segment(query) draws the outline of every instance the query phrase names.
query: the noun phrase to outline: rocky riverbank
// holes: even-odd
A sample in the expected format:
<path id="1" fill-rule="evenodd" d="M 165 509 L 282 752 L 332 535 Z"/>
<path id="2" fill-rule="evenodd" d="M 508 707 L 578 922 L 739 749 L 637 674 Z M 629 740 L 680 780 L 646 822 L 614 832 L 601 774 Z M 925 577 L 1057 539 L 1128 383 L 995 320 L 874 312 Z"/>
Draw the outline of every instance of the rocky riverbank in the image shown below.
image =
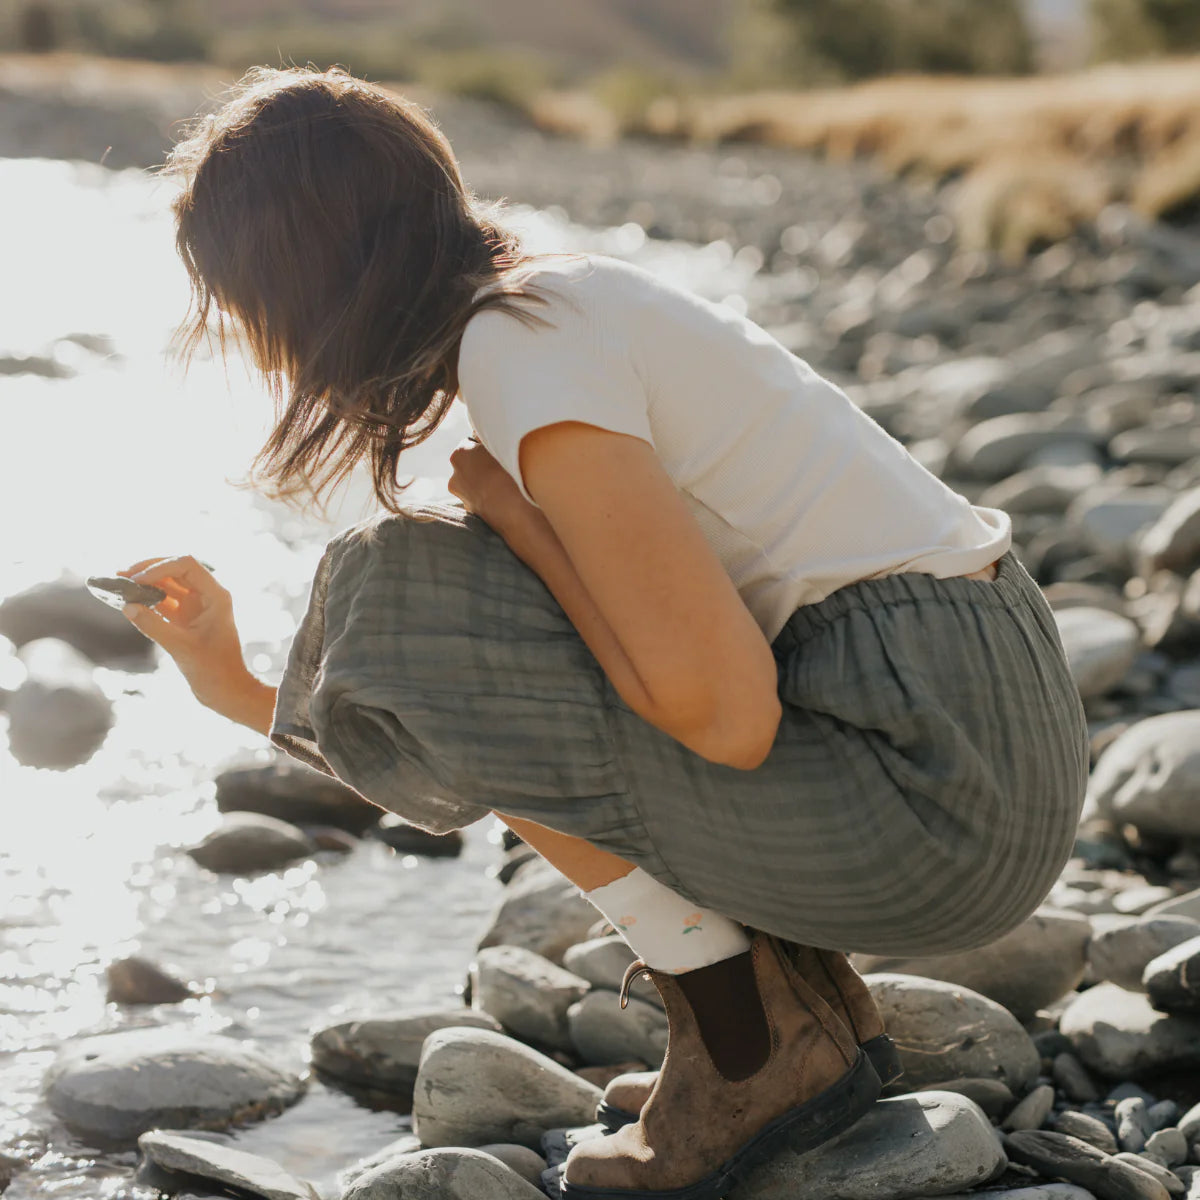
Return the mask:
<path id="1" fill-rule="evenodd" d="M 700 241 L 752 280 L 734 302 L 840 383 L 926 465 L 974 500 L 1010 511 L 1020 555 L 1050 598 L 1090 717 L 1095 769 L 1076 854 L 1041 913 L 993 947 L 945 959 L 862 961 L 907 1068 L 898 1092 L 840 1140 L 805 1158 L 782 1156 L 737 1189 L 737 1198 L 909 1199 L 946 1194 L 1149 1200 L 1200 1194 L 1200 994 L 1200 524 L 1200 238 L 1189 228 L 1148 223 L 1119 207 L 1018 267 L 957 249 L 951 190 L 902 188 L 862 165 L 838 166 L 760 147 L 700 149 L 632 142 L 602 149 L 550 137 L 484 108 L 457 102 L 439 111 L 480 192 L 566 213 L 580 223 L 607 227 L 612 253 L 636 252 L 651 239 Z M 339 1193 L 355 1199 L 534 1197 L 574 1139 L 598 1134 L 591 1122 L 600 1087 L 618 1070 L 658 1062 L 665 1030 L 661 1011 L 644 988 L 622 1014 L 615 993 L 628 953 L 565 882 L 517 846 L 499 868 L 507 890 L 475 956 L 470 1001 L 340 1021 L 314 1033 L 312 1070 L 370 1108 L 413 1109 L 413 1132 L 365 1163 L 347 1154 Z M 169 1032 L 132 1029 L 69 1043 L 44 1077 L 50 1107 L 63 1129 L 45 1131 L 52 1154 L 65 1133 L 126 1157 L 139 1137 L 144 1160 L 129 1198 L 160 1191 L 312 1197 L 314 1186 L 237 1147 L 225 1128 L 273 1120 L 305 1103 L 305 1068 L 259 1051 L 239 1029 L 221 1037 L 176 1025 Z M 118 719 L 94 674 L 149 666 L 93 626 L 109 614 L 74 594 L 39 592 L 0 605 L 0 633 L 22 647 L 23 664 L 0 662 L 12 753 L 39 765 L 61 767 L 94 753 Z M 227 817 L 192 853 L 214 883 L 297 862 L 328 872 L 366 831 L 410 854 L 453 850 L 374 815 L 304 772 L 272 767 L 220 778 L 216 800 Z M 0 153 L 83 155 L 127 130 L 126 165 L 158 161 L 177 103 L 151 88 L 137 129 L 95 96 L 13 101 L 11 79 L 0 79 Z M 192 993 L 191 980 L 164 980 L 148 965 L 112 964 L 112 1004 Z M 0 1182 L 24 1175 L 46 1144 L 0 1147 Z M 54 363 L 0 358 L 0 369 L 53 378 Z"/>

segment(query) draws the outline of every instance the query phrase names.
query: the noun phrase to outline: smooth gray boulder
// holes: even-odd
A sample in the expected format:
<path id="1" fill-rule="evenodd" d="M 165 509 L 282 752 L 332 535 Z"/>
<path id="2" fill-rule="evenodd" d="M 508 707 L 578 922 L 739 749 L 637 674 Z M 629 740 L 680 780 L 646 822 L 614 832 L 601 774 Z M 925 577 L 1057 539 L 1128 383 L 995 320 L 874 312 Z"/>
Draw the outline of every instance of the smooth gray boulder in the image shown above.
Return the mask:
<path id="1" fill-rule="evenodd" d="M 1000 1079 L 1018 1096 L 1029 1090 L 1039 1071 L 1039 1055 L 1030 1037 L 1014 1016 L 1000 1005 L 964 987 L 903 974 L 871 974 L 865 979 L 882 1013 L 887 1030 L 896 1043 L 905 1072 L 901 1084 L 908 1089 L 918 1089 L 950 1079 L 973 1077 Z"/>
<path id="2" fill-rule="evenodd" d="M 156 1130 L 140 1135 L 138 1147 L 147 1158 L 163 1169 L 201 1177 L 266 1200 L 320 1200 L 318 1193 L 312 1184 L 291 1175 L 271 1160 L 228 1146 L 170 1131 Z"/>
<path id="3" fill-rule="evenodd" d="M 805 1155 L 784 1151 L 754 1171 L 728 1194 L 729 1200 L 795 1200 L 799 1197 L 819 1197 L 823 1200 L 895 1200 L 967 1189 L 989 1182 L 1005 1169 L 1007 1159 L 985 1115 L 969 1100 L 953 1093 L 925 1092 L 881 1101 L 846 1132 Z"/>
<path id="4" fill-rule="evenodd" d="M 590 939 L 570 947 L 564 955 L 563 966 L 596 987 L 620 992 L 626 970 L 635 958 L 634 952 L 622 938 L 614 935 Z M 632 982 L 629 994 L 662 1008 L 662 1000 L 657 990 L 648 978 L 640 976 Z"/>
<path id="5" fill-rule="evenodd" d="M 1052 1131 L 1077 1138 L 1095 1147 L 1105 1153 L 1114 1154 L 1118 1151 L 1118 1143 L 1112 1131 L 1104 1122 L 1088 1114 L 1071 1110 L 1066 1110 L 1055 1115 L 1049 1123 L 1049 1127 Z"/>
<path id="6" fill-rule="evenodd" d="M 479 943 L 479 949 L 499 945 L 511 945 L 529 949 L 556 963 L 561 963 L 567 947 L 588 939 L 590 930 L 596 920 L 596 911 L 575 886 L 545 861 L 539 859 L 523 868 L 505 890 Z"/>
<path id="7" fill-rule="evenodd" d="M 970 479 L 997 481 L 1012 475 L 1027 465 L 1037 452 L 1052 446 L 1094 447 L 1098 439 L 1078 416 L 1054 411 L 1003 415 L 980 422 L 965 432 L 954 449 L 953 458 L 957 470 Z"/>
<path id="8" fill-rule="evenodd" d="M 497 1019 L 505 1031 L 518 1038 L 553 1049 L 571 1050 L 572 1043 L 567 1014 L 570 1007 L 586 995 L 591 985 L 587 981 L 528 949 L 510 946 L 494 946 L 479 950 L 471 970 L 473 1006 Z"/>
<path id="9" fill-rule="evenodd" d="M 1081 915 L 1046 908 L 1038 911 L 1019 927 L 994 942 L 974 950 L 950 955 L 910 957 L 853 955 L 854 966 L 862 973 L 898 973 L 934 979 L 967 987 L 1005 1007 L 1022 1022 L 1031 1020 L 1038 1012 L 1075 989 L 1083 978 L 1092 924 Z"/>
<path id="10" fill-rule="evenodd" d="M 1072 675 L 1082 697 L 1088 699 L 1104 695 L 1118 686 L 1132 667 L 1140 646 L 1140 631 L 1133 621 L 1103 609 L 1080 606 L 1057 611 L 1054 615 Z"/>
<path id="11" fill-rule="evenodd" d="M 72 646 L 96 664 L 121 665 L 131 662 L 138 666 L 145 666 L 154 661 L 156 647 L 119 613 L 94 597 L 82 582 L 62 580 L 38 585 L 0 601 L 0 633 L 19 646 L 44 638 L 58 639 Z"/>
<path id="12" fill-rule="evenodd" d="M 1074 502 L 1067 511 L 1067 518 L 1094 551 L 1115 562 L 1129 562 L 1138 535 L 1152 525 L 1170 507 L 1175 494 L 1171 489 L 1160 486 L 1138 486 L 1130 487 L 1101 483 L 1091 488 Z"/>
<path id="13" fill-rule="evenodd" d="M 26 671 L 24 680 L 11 692 L 6 694 L 4 708 L 8 715 L 8 740 L 11 753 L 24 766 L 65 771 L 87 761 L 103 744 L 114 720 L 112 703 L 93 680 L 93 665 L 67 643 L 53 639 L 42 639 L 25 645 L 18 656 Z"/>
<path id="14" fill-rule="evenodd" d="M 1147 992 L 1154 1007 L 1162 1011 L 1200 1013 L 1200 930 L 1197 936 L 1170 949 L 1147 964 L 1142 979 L 1143 989 Z"/>
<path id="15" fill-rule="evenodd" d="M 230 766 L 220 771 L 215 778 L 217 809 L 222 812 L 256 812 L 298 825 L 329 826 L 360 835 L 379 821 L 383 811 L 338 780 L 285 755 L 280 755 L 269 763 Z"/>
<path id="16" fill-rule="evenodd" d="M 1181 494 L 1153 525 L 1141 535 L 1139 550 L 1144 564 L 1151 569 L 1168 569 L 1185 574 L 1200 564 L 1200 487 L 1195 487 Z"/>
<path id="17" fill-rule="evenodd" d="M 481 1152 L 489 1154 L 497 1159 L 530 1183 L 540 1187 L 541 1177 L 547 1166 L 546 1160 L 538 1153 L 521 1145 L 500 1143 L 486 1145 L 479 1148 Z"/>
<path id="18" fill-rule="evenodd" d="M 456 1008 L 409 1011 L 388 1016 L 353 1020 L 320 1030 L 310 1039 L 313 1066 L 323 1073 L 350 1084 L 390 1093 L 410 1104 L 422 1049 L 427 1036 L 440 1029 L 462 1027 L 485 1029 L 500 1033 L 500 1025 L 493 1017 L 464 1006 Z"/>
<path id="19" fill-rule="evenodd" d="M 123 1004 L 149 1004 L 178 1003 L 192 996 L 192 988 L 184 981 L 166 972 L 156 964 L 139 956 L 130 956 L 110 963 L 106 969 L 108 1001 Z"/>
<path id="20" fill-rule="evenodd" d="M 1009 1135 L 1005 1143 L 1011 1158 L 1049 1178 L 1061 1178 L 1085 1187 L 1102 1200 L 1169 1200 L 1169 1194 L 1163 1186 L 1150 1176 L 1105 1154 L 1089 1144 L 1068 1136 L 1045 1131 L 1041 1132 L 1022 1132 Z"/>
<path id="21" fill-rule="evenodd" d="M 625 1010 L 620 1008 L 618 993 L 595 988 L 569 1009 L 567 1016 L 571 1042 L 580 1057 L 588 1065 L 610 1065 L 637 1060 L 657 1067 L 665 1054 L 668 1035 L 667 1017 L 661 1008 L 631 997 Z"/>
<path id="22" fill-rule="evenodd" d="M 43 1078 L 46 1097 L 53 1112 L 79 1134 L 112 1142 L 131 1142 L 147 1130 L 164 1127 L 215 1129 L 279 1113 L 303 1094 L 304 1080 L 257 1050 L 227 1038 L 164 1027 L 99 1035 L 66 1044 Z"/>
<path id="23" fill-rule="evenodd" d="M 1152 1007 L 1148 997 L 1105 982 L 1086 991 L 1068 1007 L 1061 1020 L 1060 1030 L 1072 1043 L 1079 1058 L 1097 1074 L 1116 1080 L 1131 1080 L 1145 1077 L 1167 1068 L 1189 1071 L 1200 1069 L 1200 1018 L 1160 1013 Z"/>
<path id="24" fill-rule="evenodd" d="M 1131 991 L 1144 991 L 1143 976 L 1148 964 L 1166 951 L 1200 936 L 1200 924 L 1187 918 L 1148 915 L 1124 920 L 1113 919 L 1103 928 L 1097 928 L 1088 949 L 1088 962 L 1093 978 L 1115 983 Z"/>
<path id="25" fill-rule="evenodd" d="M 1153 716 L 1138 722 L 1117 737 L 1099 758 L 1088 785 L 1088 807 L 1094 814 L 1116 822 L 1133 824 L 1145 833 L 1184 838 L 1200 838 L 1200 708 Z"/>
<path id="26" fill-rule="evenodd" d="M 406 1133 L 376 1151 L 358 1160 L 338 1173 L 338 1180 L 344 1190 L 363 1176 L 380 1166 L 396 1158 L 418 1152 L 421 1148 L 420 1141 L 414 1133 Z"/>
<path id="27" fill-rule="evenodd" d="M 279 819 L 254 812 L 231 812 L 224 814 L 220 826 L 187 851 L 188 855 L 201 866 L 218 873 L 245 874 L 270 871 L 316 853 L 318 848 L 311 838 L 297 827 Z"/>
<path id="28" fill-rule="evenodd" d="M 593 1119 L 602 1091 L 542 1054 L 506 1036 L 485 1030 L 455 1028 L 436 1031 L 427 1038 L 420 1060 L 413 1104 L 414 1129 L 424 1146 L 477 1146 L 493 1143 L 515 1143 L 537 1150 L 541 1135 L 548 1129 L 580 1125 Z"/>
<path id="29" fill-rule="evenodd" d="M 495 1157 L 479 1149 L 457 1148 L 428 1149 L 390 1160 L 358 1177 L 344 1192 L 341 1200 L 545 1200 L 545 1194 Z"/>
<path id="30" fill-rule="evenodd" d="M 399 854 L 436 858 L 457 857 L 461 854 L 465 843 L 461 830 L 452 830 L 445 833 L 432 833 L 392 813 L 384 813 L 369 832 L 371 837 L 386 844 Z"/>

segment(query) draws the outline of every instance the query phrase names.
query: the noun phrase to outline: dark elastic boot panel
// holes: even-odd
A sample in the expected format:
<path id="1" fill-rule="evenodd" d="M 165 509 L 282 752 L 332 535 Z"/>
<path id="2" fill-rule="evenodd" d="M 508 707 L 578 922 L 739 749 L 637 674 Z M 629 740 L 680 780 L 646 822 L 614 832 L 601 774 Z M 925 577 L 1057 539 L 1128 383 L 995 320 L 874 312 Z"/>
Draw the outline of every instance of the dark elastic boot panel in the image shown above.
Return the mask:
<path id="1" fill-rule="evenodd" d="M 713 1063 L 722 1076 L 732 1082 L 749 1078 L 764 1066 L 771 1052 L 771 1034 L 757 985 L 751 952 L 747 951 L 732 958 L 676 976 L 676 980 L 695 1016 L 701 1037 Z"/>

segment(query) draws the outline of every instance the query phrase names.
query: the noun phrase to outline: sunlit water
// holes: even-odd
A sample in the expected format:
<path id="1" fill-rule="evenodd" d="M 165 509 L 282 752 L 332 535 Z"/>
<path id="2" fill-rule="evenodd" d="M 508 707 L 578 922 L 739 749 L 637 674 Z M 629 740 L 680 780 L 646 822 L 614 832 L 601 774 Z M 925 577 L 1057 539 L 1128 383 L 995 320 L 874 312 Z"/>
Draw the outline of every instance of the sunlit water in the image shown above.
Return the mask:
<path id="1" fill-rule="evenodd" d="M 102 1154 L 80 1143 L 58 1125 L 40 1100 L 40 1076 L 65 1038 L 138 1024 L 172 1024 L 246 1037 L 303 1068 L 312 1031 L 351 1016 L 454 1000 L 486 913 L 500 889 L 485 873 L 497 856 L 494 829 L 475 827 L 460 861 L 405 859 L 370 841 L 345 858 L 318 859 L 251 880 L 220 877 L 200 869 L 182 850 L 215 826 L 212 773 L 228 757 L 263 752 L 261 740 L 197 707 L 170 664 L 143 675 L 97 669 L 96 680 L 116 702 L 117 724 L 93 760 L 63 774 L 22 768 L 7 754 L 0 720 L 0 1148 L 15 1146 L 36 1162 L 13 1182 L 5 1199 L 153 1196 L 131 1183 L 135 1155 Z M 188 292 L 171 244 L 168 185 L 134 172 L 39 160 L 0 160 L 0 356 L 50 356 L 72 374 L 65 378 L 0 374 L 0 510 L 4 515 L 0 595 L 67 573 L 106 573 L 153 554 L 193 553 L 212 563 L 232 591 L 252 665 L 269 677 L 277 674 L 321 548 L 332 532 L 368 511 L 365 487 L 356 482 L 324 519 L 298 516 L 236 485 L 265 430 L 270 405 L 243 367 L 201 359 L 184 378 L 163 354 Z M 284 1115 L 230 1135 L 244 1149 L 267 1154 L 334 1196 L 336 1171 L 397 1136 L 405 1119 L 369 1109 L 314 1080 L 306 1098 Z M 720 242 L 708 247 L 648 240 L 638 226 L 589 231 L 570 224 L 565 213 L 515 213 L 532 248 L 599 251 L 633 259 L 712 298 L 743 308 L 759 263 Z M 179 1005 L 127 1010 L 105 1004 L 104 964 L 136 951 L 203 985 L 208 995 Z M 440 493 L 448 474 L 447 455 L 468 429 L 457 405 L 443 427 L 410 457 L 419 492 Z"/>

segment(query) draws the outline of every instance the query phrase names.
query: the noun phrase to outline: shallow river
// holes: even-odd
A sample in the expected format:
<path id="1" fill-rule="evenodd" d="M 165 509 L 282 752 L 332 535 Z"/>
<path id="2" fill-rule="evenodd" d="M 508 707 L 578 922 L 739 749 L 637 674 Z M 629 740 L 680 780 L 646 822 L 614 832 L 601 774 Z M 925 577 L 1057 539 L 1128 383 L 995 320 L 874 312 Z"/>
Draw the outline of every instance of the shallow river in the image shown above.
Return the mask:
<path id="1" fill-rule="evenodd" d="M 312 1031 L 350 1017 L 452 1000 L 499 886 L 485 874 L 497 857 L 497 831 L 484 823 L 469 830 L 462 859 L 430 861 L 396 855 L 380 843 L 365 842 L 351 855 L 249 879 L 218 877 L 199 868 L 182 851 L 216 824 L 212 776 L 230 756 L 263 754 L 261 741 L 199 708 L 169 663 L 145 675 L 98 669 L 95 678 L 116 702 L 118 721 L 102 750 L 86 765 L 61 773 L 22 768 L 7 754 L 0 720 L 0 1151 L 16 1146 L 36 1164 L 12 1182 L 5 1200 L 154 1196 L 131 1183 L 135 1155 L 100 1154 L 63 1131 L 39 1099 L 41 1074 L 65 1038 L 138 1024 L 176 1024 L 254 1039 L 274 1053 L 302 1064 Z M 270 405 L 240 364 L 198 360 L 185 378 L 164 354 L 173 327 L 185 310 L 188 287 L 171 245 L 169 185 L 137 173 L 42 160 L 0 160 L 4 218 L 0 232 L 0 359 L 40 355 L 57 364 L 49 373 L 0 374 L 0 510 L 4 515 L 0 597 L 59 574 L 105 573 L 152 554 L 193 553 L 213 564 L 232 593 L 251 665 L 269 678 L 277 673 L 322 546 L 331 533 L 369 511 L 362 482 L 353 483 L 324 519 L 300 516 L 236 486 L 265 430 Z M 315 1080 L 305 1098 L 285 1115 L 230 1135 L 241 1148 L 265 1154 L 336 1196 L 336 1171 L 394 1138 L 407 1124 L 395 1113 L 373 1112 Z M 705 247 L 649 240 L 637 225 L 594 231 L 573 225 L 561 211 L 513 213 L 534 248 L 587 250 L 631 258 L 715 300 L 753 305 L 758 261 L 720 242 Z M 144 1010 L 105 1005 L 104 965 L 136 951 L 207 987 L 205 998 Z M 448 474 L 447 455 L 468 429 L 458 405 L 437 435 L 410 455 L 418 491 L 439 492 Z"/>

